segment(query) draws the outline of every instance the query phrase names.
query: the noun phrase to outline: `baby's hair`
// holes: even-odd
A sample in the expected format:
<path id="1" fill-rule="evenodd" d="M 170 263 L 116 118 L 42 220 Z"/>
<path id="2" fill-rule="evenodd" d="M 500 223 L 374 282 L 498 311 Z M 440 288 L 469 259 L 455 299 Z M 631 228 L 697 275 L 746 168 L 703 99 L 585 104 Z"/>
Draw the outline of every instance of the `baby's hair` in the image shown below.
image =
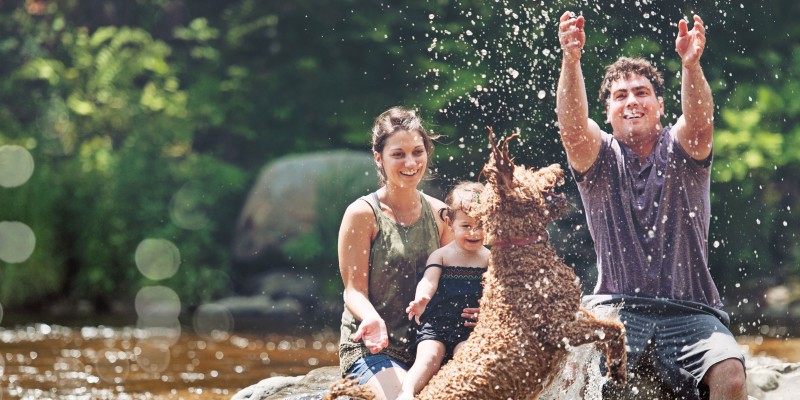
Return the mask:
<path id="1" fill-rule="evenodd" d="M 457 211 L 461 211 L 468 213 L 472 205 L 480 202 L 480 195 L 485 187 L 482 183 L 476 182 L 464 181 L 456 184 L 447 196 L 446 199 L 447 208 L 443 210 L 444 214 L 452 221 L 454 218 Z"/>

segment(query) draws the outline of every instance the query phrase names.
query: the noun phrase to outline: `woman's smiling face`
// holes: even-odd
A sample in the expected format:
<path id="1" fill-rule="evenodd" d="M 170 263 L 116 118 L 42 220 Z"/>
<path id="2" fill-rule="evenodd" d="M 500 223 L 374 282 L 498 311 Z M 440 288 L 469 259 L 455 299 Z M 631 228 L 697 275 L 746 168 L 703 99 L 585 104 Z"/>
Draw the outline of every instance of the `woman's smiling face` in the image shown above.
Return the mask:
<path id="1" fill-rule="evenodd" d="M 375 161 L 383 171 L 387 184 L 399 187 L 416 187 L 422 179 L 427 168 L 428 154 L 421 134 L 416 131 L 397 131 L 387 138 L 382 152 L 374 153 Z"/>

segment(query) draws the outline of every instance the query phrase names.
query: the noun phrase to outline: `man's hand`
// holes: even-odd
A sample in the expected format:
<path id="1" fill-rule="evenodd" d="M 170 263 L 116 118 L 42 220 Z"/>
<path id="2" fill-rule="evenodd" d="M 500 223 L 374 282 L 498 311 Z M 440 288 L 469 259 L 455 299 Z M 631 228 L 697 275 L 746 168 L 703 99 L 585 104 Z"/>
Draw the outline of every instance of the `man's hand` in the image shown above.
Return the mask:
<path id="1" fill-rule="evenodd" d="M 563 53 L 563 57 L 568 60 L 580 60 L 582 50 L 585 44 L 586 36 L 583 29 L 585 20 L 583 16 L 575 17 L 575 14 L 567 10 L 560 18 L 559 29 L 559 40 Z"/>
<path id="2" fill-rule="evenodd" d="M 388 346 L 388 335 L 385 323 L 381 318 L 367 318 L 361 322 L 354 336 L 354 341 L 359 341 L 363 339 L 364 345 L 369 349 L 372 354 L 376 354 Z"/>
<path id="3" fill-rule="evenodd" d="M 477 321 L 479 316 L 480 310 L 479 308 L 464 308 L 462 311 L 461 317 L 467 319 L 464 323 L 464 326 L 470 327 L 474 327 L 477 325 Z"/>
<path id="4" fill-rule="evenodd" d="M 705 30 L 702 19 L 697 15 L 693 16 L 694 23 L 692 29 L 688 31 L 688 24 L 686 20 L 680 20 L 678 24 L 678 34 L 676 40 L 676 51 L 681 58 L 684 67 L 689 67 L 698 64 L 706 43 Z"/>

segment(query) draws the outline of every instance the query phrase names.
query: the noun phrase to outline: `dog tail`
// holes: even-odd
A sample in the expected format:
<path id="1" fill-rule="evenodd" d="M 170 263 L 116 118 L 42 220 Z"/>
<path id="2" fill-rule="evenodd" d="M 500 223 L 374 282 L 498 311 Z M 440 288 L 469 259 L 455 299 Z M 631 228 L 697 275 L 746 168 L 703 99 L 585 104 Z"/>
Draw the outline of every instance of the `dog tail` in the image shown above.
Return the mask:
<path id="1" fill-rule="evenodd" d="M 321 400 L 334 400 L 343 396 L 346 398 L 354 400 L 372 400 L 376 399 L 375 394 L 367 387 L 363 385 L 358 385 L 358 381 L 350 377 L 346 377 L 333 383 L 328 392 Z"/>

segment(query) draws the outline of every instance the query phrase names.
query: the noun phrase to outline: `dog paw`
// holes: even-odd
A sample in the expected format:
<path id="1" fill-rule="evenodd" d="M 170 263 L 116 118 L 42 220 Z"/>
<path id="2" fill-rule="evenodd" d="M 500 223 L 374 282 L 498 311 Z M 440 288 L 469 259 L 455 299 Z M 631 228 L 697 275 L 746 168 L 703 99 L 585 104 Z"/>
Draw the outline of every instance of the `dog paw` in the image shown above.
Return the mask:
<path id="1" fill-rule="evenodd" d="M 625 363 L 617 361 L 618 362 L 612 362 L 608 364 L 608 371 L 607 378 L 615 384 L 620 387 L 626 386 L 627 374 Z"/>

